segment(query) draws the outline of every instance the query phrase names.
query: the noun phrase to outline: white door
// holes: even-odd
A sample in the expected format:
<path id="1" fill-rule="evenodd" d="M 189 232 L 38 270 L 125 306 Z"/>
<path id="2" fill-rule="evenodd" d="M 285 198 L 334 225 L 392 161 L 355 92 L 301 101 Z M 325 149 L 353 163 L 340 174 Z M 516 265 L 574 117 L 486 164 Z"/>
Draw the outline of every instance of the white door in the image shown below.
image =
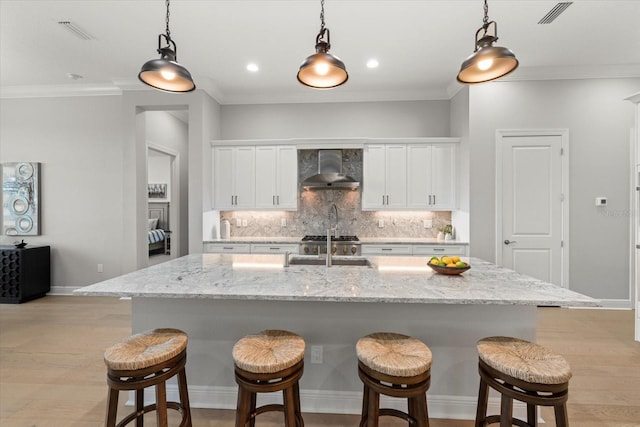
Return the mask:
<path id="1" fill-rule="evenodd" d="M 406 208 L 407 195 L 407 170 L 406 145 L 403 144 L 399 145 L 391 145 L 387 146 L 386 179 L 386 208 Z"/>
<path id="2" fill-rule="evenodd" d="M 431 179 L 432 209 L 446 209 L 453 210 L 457 208 L 456 190 L 457 188 L 456 180 L 457 174 L 457 145 L 449 144 L 443 144 L 439 145 L 433 145 L 431 149 Z"/>
<path id="3" fill-rule="evenodd" d="M 502 206 L 498 213 L 498 259 L 504 266 L 541 280 L 563 286 L 568 286 L 563 280 L 563 169 L 562 154 L 564 139 L 561 133 L 551 134 L 519 133 L 499 132 L 497 150 L 500 150 L 498 169 L 498 199 Z"/>
<path id="4" fill-rule="evenodd" d="M 235 191 L 234 208 L 238 209 L 249 209 L 255 207 L 255 148 L 251 146 L 246 147 L 239 147 L 235 148 L 235 156 L 233 164 L 235 169 L 234 172 L 234 181 L 233 186 Z"/>
<path id="5" fill-rule="evenodd" d="M 432 200 L 431 187 L 431 176 L 432 172 L 431 157 L 431 145 L 409 145 L 407 148 L 407 208 L 425 209 L 429 208 Z"/>
<path id="6" fill-rule="evenodd" d="M 213 185 L 214 191 L 214 207 L 217 209 L 232 209 L 234 200 L 233 177 L 233 169 L 234 149 L 231 147 L 216 147 L 213 151 L 214 155 L 213 163 L 214 167 L 214 181 Z"/>

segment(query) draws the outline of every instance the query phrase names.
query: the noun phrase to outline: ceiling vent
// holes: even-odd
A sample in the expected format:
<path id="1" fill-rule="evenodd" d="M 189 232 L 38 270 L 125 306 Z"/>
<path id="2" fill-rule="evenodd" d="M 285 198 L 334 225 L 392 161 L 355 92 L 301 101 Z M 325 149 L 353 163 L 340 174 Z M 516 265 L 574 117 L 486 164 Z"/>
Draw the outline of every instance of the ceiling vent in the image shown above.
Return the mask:
<path id="1" fill-rule="evenodd" d="M 57 22 L 60 25 L 78 38 L 84 40 L 93 40 L 96 38 L 72 22 L 67 20 L 61 20 Z"/>
<path id="2" fill-rule="evenodd" d="M 570 6 L 574 2 L 560 2 L 553 7 L 537 24 L 549 24 L 552 22 Z"/>

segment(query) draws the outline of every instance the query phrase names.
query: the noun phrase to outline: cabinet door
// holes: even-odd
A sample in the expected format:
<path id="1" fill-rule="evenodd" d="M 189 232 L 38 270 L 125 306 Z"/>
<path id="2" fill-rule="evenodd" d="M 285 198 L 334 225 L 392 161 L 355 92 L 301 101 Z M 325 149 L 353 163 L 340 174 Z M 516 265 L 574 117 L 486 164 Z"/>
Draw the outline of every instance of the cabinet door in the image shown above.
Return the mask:
<path id="1" fill-rule="evenodd" d="M 406 145 L 388 145 L 386 152 L 387 156 L 386 181 L 386 208 L 406 208 L 407 204 L 407 187 L 407 164 Z"/>
<path id="2" fill-rule="evenodd" d="M 234 147 L 215 147 L 213 151 L 214 159 L 213 164 L 215 169 L 213 174 L 214 184 L 213 186 L 214 190 L 214 208 L 221 210 L 229 210 L 233 209 L 234 197 L 233 184 L 234 176 L 233 169 Z"/>
<path id="3" fill-rule="evenodd" d="M 431 193 L 433 197 L 431 207 L 433 209 L 439 209 L 452 210 L 457 208 L 457 183 L 456 179 L 457 175 L 457 145 L 449 144 L 433 145 L 431 153 Z"/>
<path id="4" fill-rule="evenodd" d="M 384 198 L 386 194 L 386 147 L 383 145 L 368 145 L 364 147 L 363 160 L 363 180 L 362 203 L 362 209 L 383 209 L 386 202 Z"/>
<path id="5" fill-rule="evenodd" d="M 270 209 L 276 207 L 276 200 L 277 190 L 276 186 L 277 180 L 277 150 L 275 146 L 268 146 L 266 147 L 256 147 L 255 158 L 255 207 L 259 209 Z"/>
<path id="6" fill-rule="evenodd" d="M 235 147 L 234 174 L 234 190 L 235 200 L 234 209 L 250 209 L 255 207 L 255 147 Z"/>
<path id="7" fill-rule="evenodd" d="M 277 191 L 276 196 L 276 201 L 279 209 L 297 209 L 298 189 L 298 169 L 297 148 L 293 146 L 278 147 L 276 178 L 276 187 Z"/>
<path id="8" fill-rule="evenodd" d="M 407 149 L 407 207 L 411 208 L 428 209 L 432 200 L 431 193 L 431 146 L 425 145 L 410 145 Z"/>

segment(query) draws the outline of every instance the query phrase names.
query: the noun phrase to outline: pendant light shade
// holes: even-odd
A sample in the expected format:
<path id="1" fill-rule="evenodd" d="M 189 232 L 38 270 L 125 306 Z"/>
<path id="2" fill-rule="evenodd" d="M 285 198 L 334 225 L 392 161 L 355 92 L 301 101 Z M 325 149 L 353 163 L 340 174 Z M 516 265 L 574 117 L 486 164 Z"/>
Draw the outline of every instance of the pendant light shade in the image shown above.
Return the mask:
<path id="1" fill-rule="evenodd" d="M 162 56 L 158 59 L 153 59 L 146 62 L 142 67 L 138 76 L 139 80 L 155 89 L 167 92 L 176 93 L 183 93 L 195 90 L 195 85 L 191 76 L 188 70 L 177 62 L 177 46 L 170 36 L 169 23 L 169 0 L 166 0 L 167 13 L 166 22 L 166 34 L 160 34 L 158 37 L 158 47 L 157 52 Z M 165 40 L 166 46 L 162 48 L 162 40 Z"/>
<path id="2" fill-rule="evenodd" d="M 514 53 L 507 48 L 492 45 L 498 40 L 497 33 L 497 25 L 494 21 L 488 22 L 488 10 L 487 1 L 485 0 L 485 13 L 483 26 L 476 32 L 474 53 L 467 58 L 462 64 L 457 79 L 460 83 L 473 84 L 491 81 L 502 77 L 512 72 L 518 67 L 519 63 Z M 494 34 L 489 33 L 491 28 Z"/>
<path id="3" fill-rule="evenodd" d="M 324 16 L 324 0 L 321 0 L 321 28 L 316 38 L 316 53 L 307 57 L 301 66 L 297 75 L 298 81 L 307 86 L 317 89 L 330 89 L 342 85 L 348 80 L 348 75 L 345 64 L 337 57 L 329 53 L 330 46 L 330 33 L 329 29 L 325 27 Z M 326 40 L 324 39 L 326 34 Z"/>

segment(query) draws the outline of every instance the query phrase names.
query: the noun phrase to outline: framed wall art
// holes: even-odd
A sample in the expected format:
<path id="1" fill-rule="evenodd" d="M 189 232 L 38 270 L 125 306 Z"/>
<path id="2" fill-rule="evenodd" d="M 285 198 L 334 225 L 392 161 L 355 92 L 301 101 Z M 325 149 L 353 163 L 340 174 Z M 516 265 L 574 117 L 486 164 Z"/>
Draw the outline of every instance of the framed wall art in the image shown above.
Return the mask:
<path id="1" fill-rule="evenodd" d="M 3 207 L 3 235 L 18 236 L 40 235 L 40 207 L 39 203 L 40 193 L 40 163 L 32 162 L 20 162 L 16 163 L 2 163 L 2 185 Z"/>

